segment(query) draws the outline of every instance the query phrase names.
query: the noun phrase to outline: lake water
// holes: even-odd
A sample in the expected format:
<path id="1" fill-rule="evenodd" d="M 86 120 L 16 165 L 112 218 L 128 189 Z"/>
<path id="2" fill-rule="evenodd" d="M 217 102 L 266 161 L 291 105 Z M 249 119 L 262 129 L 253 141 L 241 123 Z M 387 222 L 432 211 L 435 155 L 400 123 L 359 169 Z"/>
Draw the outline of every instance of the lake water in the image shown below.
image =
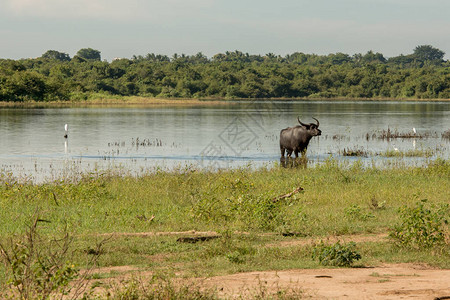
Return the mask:
<path id="1" fill-rule="evenodd" d="M 157 169 L 171 169 L 192 166 L 196 168 L 224 168 L 249 165 L 256 167 L 263 166 L 271 167 L 280 160 L 279 133 L 281 129 L 298 124 L 297 115 L 306 123 L 315 122 L 312 117 L 319 119 L 323 136 L 312 138 L 307 152 L 310 163 L 319 163 L 331 157 L 344 160 L 360 160 L 366 163 L 382 163 L 393 159 L 379 154 L 395 148 L 400 152 L 427 151 L 431 153 L 431 158 L 442 157 L 446 159 L 450 157 L 449 140 L 442 137 L 442 133 L 450 129 L 450 102 L 326 101 L 250 101 L 225 104 L 219 106 L 141 107 L 38 108 L 32 109 L 0 108 L 0 174 L 40 182 L 73 176 L 80 173 L 97 172 L 104 170 L 113 170 L 137 175 Z M 413 134 L 413 127 L 417 133 L 417 138 L 380 139 L 381 132 L 388 129 L 403 134 Z M 343 150 L 361 150 L 367 152 L 366 156 L 356 158 L 343 156 Z M 413 164 L 423 163 L 425 158 L 420 155 L 403 159 Z M 68 124 L 68 139 L 64 138 L 64 124 Z"/>

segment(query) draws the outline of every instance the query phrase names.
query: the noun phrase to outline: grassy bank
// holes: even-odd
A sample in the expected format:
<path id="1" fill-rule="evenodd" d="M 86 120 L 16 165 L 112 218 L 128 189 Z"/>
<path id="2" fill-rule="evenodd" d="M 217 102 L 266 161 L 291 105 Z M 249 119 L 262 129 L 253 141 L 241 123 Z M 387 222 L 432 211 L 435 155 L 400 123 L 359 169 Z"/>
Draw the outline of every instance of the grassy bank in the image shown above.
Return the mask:
<path id="1" fill-rule="evenodd" d="M 444 102 L 449 102 L 450 99 L 430 99 L 408 98 L 347 98 L 343 97 L 329 98 L 313 98 L 309 97 L 299 98 L 266 98 L 262 99 L 254 98 L 170 98 L 159 98 L 132 96 L 119 96 L 113 97 L 109 95 L 93 95 L 92 98 L 85 100 L 69 100 L 63 101 L 59 100 L 51 101 L 32 101 L 32 100 L 20 102 L 10 101 L 0 101 L 0 107 L 33 108 L 82 107 L 92 107 L 109 105 L 114 106 L 171 106 L 220 105 L 229 104 L 238 101 L 321 101 L 326 100 L 331 102 L 334 101 L 397 101 Z"/>
<path id="2" fill-rule="evenodd" d="M 356 265 L 370 266 L 386 262 L 421 262 L 443 268 L 450 268 L 450 254 L 448 250 L 448 207 L 450 196 L 449 180 L 450 166 L 448 161 L 439 160 L 424 167 L 393 167 L 388 169 L 366 168 L 357 163 L 350 166 L 344 166 L 331 159 L 324 164 L 309 168 L 240 169 L 215 172 L 198 171 L 190 168 L 169 172 L 156 172 L 139 178 L 111 176 L 86 177 L 78 183 L 57 183 L 37 185 L 23 185 L 3 179 L 0 185 L 0 236 L 5 245 L 11 237 L 18 238 L 26 230 L 34 216 L 38 216 L 37 228 L 42 236 L 61 236 L 64 230 L 72 236 L 70 262 L 83 269 L 86 260 L 94 254 L 101 254 L 98 261 L 99 267 L 130 266 L 136 269 L 187 277 L 198 277 L 254 270 L 278 270 L 294 268 L 316 268 L 321 264 L 310 256 L 320 240 L 348 242 L 354 240 L 361 259 Z M 428 249 L 413 243 L 401 248 L 398 241 L 386 236 L 392 232 L 407 236 L 407 228 L 397 227 L 408 214 L 415 214 L 415 221 L 408 226 L 418 226 L 429 215 L 443 222 L 439 232 L 444 235 L 444 247 L 433 247 L 435 232 L 422 232 L 421 237 L 433 243 Z M 119 273 L 110 270 L 108 274 L 94 273 L 93 278 L 111 277 Z M 199 236 L 205 239 L 191 240 L 186 238 Z M 416 213 L 422 204 L 422 216 Z M 101 250 L 96 250 L 99 243 L 103 243 Z M 438 214 L 445 216 L 439 219 Z"/>
<path id="3" fill-rule="evenodd" d="M 382 232 L 394 221 L 397 209 L 403 205 L 410 205 L 421 199 L 427 199 L 432 203 L 444 203 L 449 200 L 448 176 L 450 172 L 448 162 L 441 160 L 425 168 L 411 167 L 395 167 L 388 169 L 366 168 L 357 163 L 350 166 L 344 166 L 331 159 L 322 165 L 305 169 L 289 169 L 281 168 L 253 170 L 245 168 L 234 170 L 214 172 L 199 171 L 189 167 L 171 172 L 156 172 L 139 178 L 104 175 L 84 178 L 78 183 L 56 183 L 37 185 L 21 185 L 4 182 L 0 185 L 0 233 L 10 233 L 22 229 L 26 217 L 38 208 L 51 223 L 46 227 L 55 231 L 59 225 L 66 221 L 78 234 L 118 232 L 206 230 L 217 230 L 226 226 L 229 230 L 264 232 L 298 231 L 310 236 L 372 232 Z M 292 191 L 300 186 L 305 190 L 285 200 L 270 202 L 273 198 Z M 154 216 L 151 222 L 143 222 L 135 216 Z M 357 218 L 357 214 L 374 215 L 366 218 Z M 376 210 L 377 205 L 383 208 Z"/>
<path id="4" fill-rule="evenodd" d="M 0 101 L 0 107 L 31 108 L 47 108 L 70 107 L 83 107 L 112 106 L 125 106 L 129 107 L 138 106 L 185 106 L 208 105 L 219 105 L 231 102 L 224 99 L 205 99 L 183 98 L 162 98 L 140 97 L 134 96 L 112 97 L 99 96 L 97 97 L 93 96 L 93 98 L 85 100 L 49 101 L 26 101 L 22 102 L 6 101 Z"/>

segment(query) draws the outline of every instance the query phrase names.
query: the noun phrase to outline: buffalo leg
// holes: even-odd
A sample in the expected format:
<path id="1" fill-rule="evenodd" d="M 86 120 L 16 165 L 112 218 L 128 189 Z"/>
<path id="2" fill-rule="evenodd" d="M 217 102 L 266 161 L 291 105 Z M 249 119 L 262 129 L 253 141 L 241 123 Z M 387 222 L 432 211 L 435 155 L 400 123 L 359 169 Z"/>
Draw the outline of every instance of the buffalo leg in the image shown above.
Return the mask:
<path id="1" fill-rule="evenodd" d="M 287 155 L 290 159 L 292 152 L 292 150 L 287 149 Z"/>

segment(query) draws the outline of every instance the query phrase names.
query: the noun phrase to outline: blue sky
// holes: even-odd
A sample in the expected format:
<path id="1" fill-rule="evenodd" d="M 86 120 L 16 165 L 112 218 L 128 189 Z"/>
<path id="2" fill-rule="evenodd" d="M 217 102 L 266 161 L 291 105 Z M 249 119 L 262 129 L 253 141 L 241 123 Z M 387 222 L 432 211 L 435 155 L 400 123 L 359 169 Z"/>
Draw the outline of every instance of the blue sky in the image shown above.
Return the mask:
<path id="1" fill-rule="evenodd" d="M 90 47 L 101 51 L 102 59 L 111 60 L 115 57 L 130 58 L 134 55 L 145 55 L 149 53 L 163 54 L 171 56 L 175 53 L 192 55 L 201 52 L 209 57 L 219 53 L 237 50 L 254 54 L 272 53 L 283 56 L 295 52 L 322 54 L 341 52 L 349 54 L 364 53 L 370 50 L 381 53 L 388 57 L 412 53 L 417 45 L 431 45 L 445 52 L 445 58 L 450 59 L 450 0 L 281 0 L 277 1 L 221 0 L 6 0 L 0 0 L 0 58 L 16 59 L 40 56 L 49 49 L 68 53 L 72 58 L 79 49 Z"/>

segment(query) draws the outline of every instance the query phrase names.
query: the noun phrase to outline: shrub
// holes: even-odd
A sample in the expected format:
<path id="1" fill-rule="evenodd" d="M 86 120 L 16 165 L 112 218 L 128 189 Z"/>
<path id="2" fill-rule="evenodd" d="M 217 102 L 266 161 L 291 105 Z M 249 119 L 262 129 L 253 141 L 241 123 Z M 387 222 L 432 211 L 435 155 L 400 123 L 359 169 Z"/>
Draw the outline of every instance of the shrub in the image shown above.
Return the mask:
<path id="1" fill-rule="evenodd" d="M 424 199 L 416 203 L 415 207 L 405 207 L 400 208 L 400 222 L 391 229 L 390 237 L 394 239 L 395 242 L 402 246 L 419 249 L 422 248 L 430 248 L 438 246 L 443 246 L 445 243 L 445 225 L 448 224 L 448 218 L 449 206 L 448 204 L 437 207 L 434 205 L 429 206 L 426 199 Z"/>
<path id="2" fill-rule="evenodd" d="M 355 250 L 356 245 L 353 241 L 347 244 L 341 244 L 338 240 L 338 242 L 332 245 L 325 245 L 323 241 L 321 241 L 320 244 L 314 247 L 312 257 L 319 260 L 320 264 L 327 266 L 333 266 L 348 267 L 352 265 L 355 260 L 361 259 L 361 255 Z"/>
<path id="3" fill-rule="evenodd" d="M 345 209 L 345 213 L 349 218 L 353 219 L 357 219 L 363 221 L 365 221 L 372 218 L 376 218 L 375 217 L 372 213 L 368 212 L 366 212 L 359 206 L 355 204 Z"/>
<path id="4" fill-rule="evenodd" d="M 0 245 L 0 255 L 7 268 L 8 282 L 12 290 L 20 294 L 21 299 L 33 299 L 38 298 L 45 299 L 49 297 L 51 293 L 58 291 L 65 293 L 70 291 L 69 282 L 78 277 L 78 269 L 72 264 L 67 261 L 69 253 L 69 246 L 73 239 L 66 233 L 59 239 L 53 239 L 47 240 L 38 234 L 38 223 L 44 221 L 37 216 L 35 216 L 25 235 L 17 240 L 12 240 L 8 246 L 2 243 Z"/>

